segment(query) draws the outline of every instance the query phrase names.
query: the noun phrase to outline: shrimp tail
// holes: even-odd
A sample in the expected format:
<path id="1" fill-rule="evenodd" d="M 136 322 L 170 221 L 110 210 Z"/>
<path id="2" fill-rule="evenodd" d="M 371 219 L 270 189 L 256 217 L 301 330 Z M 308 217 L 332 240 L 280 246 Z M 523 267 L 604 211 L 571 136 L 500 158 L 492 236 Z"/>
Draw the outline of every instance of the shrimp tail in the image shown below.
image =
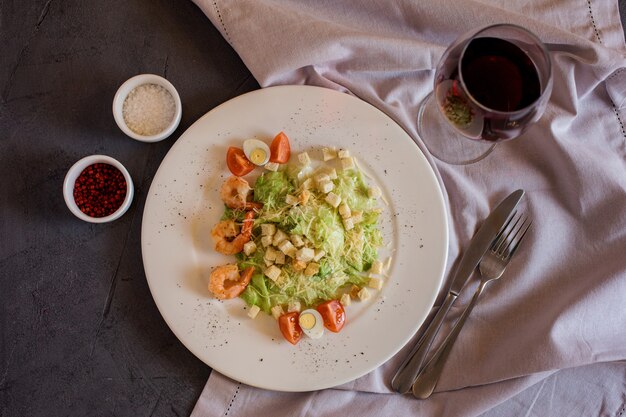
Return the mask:
<path id="1" fill-rule="evenodd" d="M 245 239 L 250 240 L 252 235 L 252 229 L 254 224 L 255 212 L 251 210 L 247 211 L 244 218 L 243 225 L 241 230 L 241 234 Z"/>
<path id="2" fill-rule="evenodd" d="M 259 210 L 263 208 L 263 203 L 257 202 L 246 202 L 245 205 L 245 209 L 250 210 Z"/>
<path id="3" fill-rule="evenodd" d="M 252 266 L 245 269 L 241 275 L 236 264 L 229 264 L 215 268 L 211 273 L 208 287 L 209 291 L 215 295 L 215 297 L 222 300 L 234 298 L 240 295 L 246 288 L 250 282 L 255 270 Z"/>
<path id="4" fill-rule="evenodd" d="M 252 239 L 252 231 L 254 223 L 255 212 L 251 210 L 246 212 L 241 231 L 237 235 L 237 228 L 233 220 L 223 220 L 216 225 L 211 232 L 211 235 L 215 242 L 215 250 L 226 255 L 233 255 L 242 252 L 245 244 Z"/>

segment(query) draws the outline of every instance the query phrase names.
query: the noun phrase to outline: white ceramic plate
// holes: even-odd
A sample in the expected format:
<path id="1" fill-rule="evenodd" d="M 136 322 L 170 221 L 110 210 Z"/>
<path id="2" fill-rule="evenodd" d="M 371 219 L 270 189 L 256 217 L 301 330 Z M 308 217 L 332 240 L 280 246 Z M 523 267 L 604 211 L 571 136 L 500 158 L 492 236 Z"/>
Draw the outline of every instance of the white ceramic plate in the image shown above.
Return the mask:
<path id="1" fill-rule="evenodd" d="M 442 193 L 430 166 L 410 137 L 390 118 L 372 106 L 350 95 L 323 88 L 303 86 L 284 86 L 258 90 L 230 100 L 204 115 L 184 133 L 165 157 L 152 183 L 145 207 L 142 229 L 142 251 L 146 275 L 154 299 L 167 324 L 186 347 L 209 366 L 231 378 L 253 386 L 280 391 L 306 391 L 327 388 L 350 381 L 371 371 L 386 361 L 405 345 L 425 319 L 441 286 L 448 245 L 447 221 Z M 384 288 L 367 302 L 353 304 L 347 308 L 347 324 L 339 334 L 326 331 L 323 338 L 316 340 L 305 338 L 295 347 L 284 340 L 274 319 L 261 313 L 254 321 L 246 316 L 245 303 L 240 299 L 217 301 L 206 289 L 211 268 L 235 260 L 213 251 L 210 230 L 224 212 L 218 189 L 229 174 L 224 160 L 228 146 L 241 146 L 244 139 L 253 137 L 268 142 L 282 129 L 290 138 L 292 154 L 307 150 L 312 156 L 319 155 L 322 146 L 347 147 L 382 189 L 387 202 L 382 221 L 384 240 L 390 245 L 380 254 L 383 259 L 392 256 L 391 268 Z"/>

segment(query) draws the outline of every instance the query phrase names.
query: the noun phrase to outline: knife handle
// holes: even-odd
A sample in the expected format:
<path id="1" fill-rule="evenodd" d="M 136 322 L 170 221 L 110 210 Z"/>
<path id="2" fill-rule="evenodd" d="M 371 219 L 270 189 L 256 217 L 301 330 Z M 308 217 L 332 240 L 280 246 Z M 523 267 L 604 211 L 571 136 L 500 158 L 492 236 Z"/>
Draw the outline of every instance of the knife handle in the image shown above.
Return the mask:
<path id="1" fill-rule="evenodd" d="M 409 392 L 419 373 L 421 367 L 429 351 L 430 347 L 440 328 L 450 308 L 458 296 L 450 291 L 444 302 L 429 325 L 426 331 L 416 344 L 411 352 L 399 368 L 391 383 L 393 389 L 402 394 Z"/>
<path id="2" fill-rule="evenodd" d="M 444 366 L 455 342 L 469 315 L 476 303 L 486 284 L 481 282 L 474 295 L 471 301 L 454 327 L 437 351 L 419 374 L 413 386 L 412 391 L 414 396 L 419 399 L 425 399 L 429 397 L 434 390 L 441 375 Z"/>

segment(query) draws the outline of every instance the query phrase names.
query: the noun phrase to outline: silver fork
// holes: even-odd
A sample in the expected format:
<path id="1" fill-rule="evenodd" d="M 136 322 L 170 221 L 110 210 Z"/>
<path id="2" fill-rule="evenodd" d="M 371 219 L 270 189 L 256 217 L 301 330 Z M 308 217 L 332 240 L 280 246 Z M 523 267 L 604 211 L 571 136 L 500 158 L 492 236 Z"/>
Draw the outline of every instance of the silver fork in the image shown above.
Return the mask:
<path id="1" fill-rule="evenodd" d="M 493 242 L 490 249 L 480 262 L 479 267 L 481 275 L 481 281 L 471 301 L 454 327 L 437 351 L 422 370 L 418 376 L 412 390 L 414 397 L 422 399 L 428 398 L 434 390 L 453 345 L 470 313 L 474 307 L 479 297 L 488 283 L 501 277 L 515 252 L 531 226 L 532 222 L 529 218 L 521 215 L 517 216 L 514 214 Z"/>

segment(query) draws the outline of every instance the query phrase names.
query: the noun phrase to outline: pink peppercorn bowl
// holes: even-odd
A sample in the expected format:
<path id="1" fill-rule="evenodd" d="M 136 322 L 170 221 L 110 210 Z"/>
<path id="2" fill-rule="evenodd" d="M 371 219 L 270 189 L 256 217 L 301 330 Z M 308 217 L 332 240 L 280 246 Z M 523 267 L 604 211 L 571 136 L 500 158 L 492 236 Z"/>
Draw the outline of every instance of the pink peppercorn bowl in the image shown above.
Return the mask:
<path id="1" fill-rule="evenodd" d="M 76 162 L 68 171 L 65 177 L 63 185 L 63 195 L 67 206 L 74 215 L 80 219 L 92 223 L 103 223 L 110 222 L 119 218 L 127 211 L 131 204 L 134 194 L 134 187 L 131 176 L 127 170 L 120 162 L 113 158 L 105 155 L 92 155 L 83 158 Z M 74 190 L 75 184 L 78 178 L 85 169 L 90 166 L 97 163 L 107 164 L 117 168 L 123 175 L 126 185 L 126 196 L 118 209 L 109 215 L 102 217 L 93 217 L 88 215 L 81 211 L 74 197 Z"/>
<path id="2" fill-rule="evenodd" d="M 165 139 L 171 135 L 179 125 L 182 115 L 182 105 L 180 97 L 175 87 L 166 79 L 160 76 L 153 74 L 141 74 L 133 77 L 124 82 L 118 89 L 113 100 L 112 110 L 115 121 L 119 128 L 128 136 L 139 141 L 146 142 L 157 142 Z M 123 111 L 124 103 L 130 92 L 134 89 L 145 84 L 155 84 L 162 87 L 169 92 L 174 100 L 175 109 L 173 118 L 169 125 L 163 130 L 156 134 L 148 136 L 139 134 L 129 128 L 125 121 Z"/>

